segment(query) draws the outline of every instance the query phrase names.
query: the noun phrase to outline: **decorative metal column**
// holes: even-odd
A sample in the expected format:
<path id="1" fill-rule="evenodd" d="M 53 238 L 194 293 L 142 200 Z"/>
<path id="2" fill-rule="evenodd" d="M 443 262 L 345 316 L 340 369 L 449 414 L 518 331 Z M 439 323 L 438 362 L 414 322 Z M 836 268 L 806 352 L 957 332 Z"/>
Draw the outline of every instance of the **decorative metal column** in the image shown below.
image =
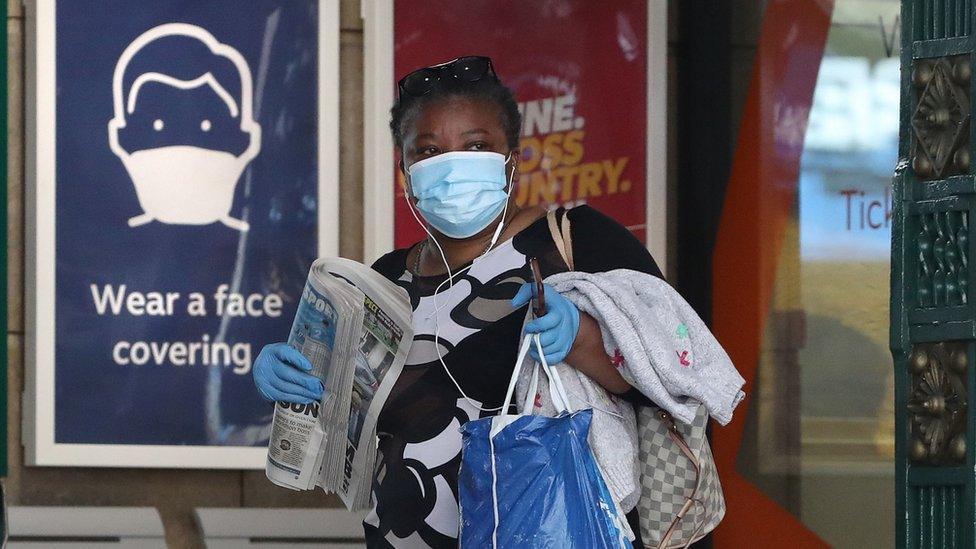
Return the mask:
<path id="1" fill-rule="evenodd" d="M 974 391 L 974 341 L 976 337 L 976 309 L 968 297 L 976 276 L 976 268 L 970 263 L 976 244 L 970 225 L 976 208 L 976 180 L 972 167 L 974 91 L 972 22 L 976 0 L 902 0 L 901 111 L 899 162 L 893 181 L 893 217 L 891 295 L 891 342 L 896 378 L 896 487 L 898 547 L 976 547 L 976 474 L 973 448 L 976 408 L 969 403 Z"/>

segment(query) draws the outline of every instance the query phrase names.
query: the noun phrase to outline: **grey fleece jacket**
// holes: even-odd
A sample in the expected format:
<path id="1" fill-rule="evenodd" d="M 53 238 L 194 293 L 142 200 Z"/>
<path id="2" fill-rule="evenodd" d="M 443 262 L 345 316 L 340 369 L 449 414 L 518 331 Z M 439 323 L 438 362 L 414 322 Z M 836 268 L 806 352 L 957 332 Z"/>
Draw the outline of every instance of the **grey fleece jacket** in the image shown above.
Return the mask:
<path id="1" fill-rule="evenodd" d="M 614 360 L 625 380 L 682 423 L 691 424 L 703 405 L 710 415 L 723 425 L 731 420 L 733 410 L 743 397 L 744 380 L 735 369 L 726 353 L 697 314 L 670 285 L 656 277 L 632 270 L 617 270 L 594 274 L 573 271 L 553 275 L 544 281 L 599 322 L 606 351 Z M 593 408 L 589 443 L 615 501 L 625 513 L 633 508 L 640 496 L 637 423 L 633 406 L 611 395 L 597 383 L 568 364 L 554 365 L 574 409 Z M 534 414 L 555 415 L 547 384 L 537 388 Z M 518 397 L 524 401 L 532 386 L 530 372 L 538 372 L 533 368 L 523 368 L 517 388 Z"/>
<path id="2" fill-rule="evenodd" d="M 667 282 L 651 275 L 631 270 L 619 269 L 603 273 L 563 272 L 550 277 L 545 281 L 599 323 L 608 355 L 617 359 L 617 364 L 625 380 L 685 425 L 693 422 L 699 405 L 704 405 L 711 417 L 724 426 L 731 421 L 733 411 L 744 396 L 744 380 L 735 368 L 727 354 L 695 311 Z"/>

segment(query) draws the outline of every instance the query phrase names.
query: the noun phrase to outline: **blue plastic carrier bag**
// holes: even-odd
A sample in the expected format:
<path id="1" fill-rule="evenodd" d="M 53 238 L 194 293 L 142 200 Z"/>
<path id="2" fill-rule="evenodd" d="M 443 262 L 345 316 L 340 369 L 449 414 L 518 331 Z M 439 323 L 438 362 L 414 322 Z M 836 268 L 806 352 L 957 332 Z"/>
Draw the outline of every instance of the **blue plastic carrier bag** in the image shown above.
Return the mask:
<path id="1" fill-rule="evenodd" d="M 519 414 L 500 415 L 467 422 L 462 428 L 463 448 L 459 479 L 459 500 L 461 513 L 460 544 L 461 548 L 543 548 L 578 549 L 631 547 L 622 526 L 624 519 L 611 497 L 587 441 L 592 410 L 571 411 L 557 373 L 546 364 L 544 358 L 535 368 L 542 368 L 549 380 L 554 405 L 562 412 L 556 417 L 528 415 L 535 392 L 531 390 Z M 524 339 L 504 403 L 507 410 L 511 401 L 519 371 L 531 344 L 537 344 L 540 358 L 543 354 L 536 334 Z"/>

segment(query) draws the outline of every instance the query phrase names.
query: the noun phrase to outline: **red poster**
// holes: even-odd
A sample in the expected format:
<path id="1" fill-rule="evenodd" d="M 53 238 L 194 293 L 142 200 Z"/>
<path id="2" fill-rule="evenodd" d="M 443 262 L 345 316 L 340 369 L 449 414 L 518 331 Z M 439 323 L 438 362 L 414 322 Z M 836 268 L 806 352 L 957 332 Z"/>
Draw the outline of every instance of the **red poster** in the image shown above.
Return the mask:
<path id="1" fill-rule="evenodd" d="M 520 0 L 396 0 L 394 10 L 395 80 L 415 69 L 467 55 L 489 55 L 502 81 L 514 90 L 523 116 L 521 175 L 514 190 L 519 205 L 569 206 L 586 203 L 615 218 L 644 242 L 646 217 L 647 39 L 647 2 L 631 0 L 536 2 Z M 402 248 L 422 239 L 424 233 L 411 214 L 404 197 L 402 176 L 397 168 L 395 211 L 395 245 Z"/>

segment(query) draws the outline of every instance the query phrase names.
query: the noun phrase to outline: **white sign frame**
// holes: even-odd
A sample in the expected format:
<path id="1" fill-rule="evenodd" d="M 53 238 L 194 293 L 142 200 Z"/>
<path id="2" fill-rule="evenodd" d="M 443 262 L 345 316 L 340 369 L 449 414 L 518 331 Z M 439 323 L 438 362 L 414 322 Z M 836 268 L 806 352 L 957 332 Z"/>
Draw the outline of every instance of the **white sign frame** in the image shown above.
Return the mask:
<path id="1" fill-rule="evenodd" d="M 394 100 L 394 0 L 364 0 L 361 9 L 364 27 L 364 158 L 381 160 L 364 162 L 363 210 L 364 261 L 370 263 L 394 248 L 394 176 L 391 163 L 382 160 L 390 157 L 395 148 L 389 128 L 389 110 Z M 663 273 L 667 273 L 668 247 L 667 136 L 667 20 L 667 0 L 647 0 L 647 69 L 646 222 L 647 246 Z"/>
<path id="2" fill-rule="evenodd" d="M 25 240 L 27 245 L 25 287 L 26 298 L 25 371 L 22 429 L 26 464 L 32 466 L 60 466 L 224 469 L 265 469 L 267 449 L 263 447 L 210 446 L 74 444 L 57 443 L 54 436 L 55 344 L 55 311 L 56 113 L 56 35 L 55 0 L 29 0 L 26 4 L 27 85 L 26 90 L 26 155 L 27 179 L 25 202 L 27 218 Z M 320 256 L 338 256 L 338 237 L 339 33 L 339 0 L 319 0 L 318 21 L 318 252 Z"/>

